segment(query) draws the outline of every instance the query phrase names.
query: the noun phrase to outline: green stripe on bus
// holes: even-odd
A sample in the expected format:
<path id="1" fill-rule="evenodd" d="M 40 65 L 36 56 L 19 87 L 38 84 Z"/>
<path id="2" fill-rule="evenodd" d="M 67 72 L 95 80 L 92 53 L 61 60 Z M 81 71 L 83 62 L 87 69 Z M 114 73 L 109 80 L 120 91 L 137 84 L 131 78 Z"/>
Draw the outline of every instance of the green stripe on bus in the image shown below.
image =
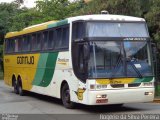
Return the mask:
<path id="1" fill-rule="evenodd" d="M 52 79 L 55 69 L 57 59 L 58 55 L 58 52 L 54 53 L 49 53 L 47 61 L 46 66 L 45 72 L 43 76 L 43 79 L 39 85 L 39 86 L 46 87 L 49 85 Z"/>
<path id="2" fill-rule="evenodd" d="M 34 85 L 39 85 L 41 83 L 43 76 L 45 72 L 46 65 L 48 56 L 48 53 L 44 53 L 40 54 L 40 55 L 37 67 L 36 73 L 34 79 L 32 83 Z"/>
<path id="3" fill-rule="evenodd" d="M 134 82 L 135 83 L 145 82 L 149 82 L 153 80 L 153 77 L 146 77 L 142 78 L 136 78 Z"/>
<path id="4" fill-rule="evenodd" d="M 48 28 L 57 27 L 63 25 L 68 24 L 68 20 L 66 19 L 64 20 L 62 20 L 58 22 L 51 24 L 48 25 Z"/>

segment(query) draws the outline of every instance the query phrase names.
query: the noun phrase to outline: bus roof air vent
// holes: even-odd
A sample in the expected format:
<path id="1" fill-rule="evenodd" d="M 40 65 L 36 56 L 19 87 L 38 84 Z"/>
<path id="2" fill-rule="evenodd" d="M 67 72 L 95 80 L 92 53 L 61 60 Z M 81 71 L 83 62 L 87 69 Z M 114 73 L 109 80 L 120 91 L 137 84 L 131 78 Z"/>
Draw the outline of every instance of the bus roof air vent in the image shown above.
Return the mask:
<path id="1" fill-rule="evenodd" d="M 103 10 L 102 9 L 101 14 L 109 14 L 109 12 L 105 10 Z"/>

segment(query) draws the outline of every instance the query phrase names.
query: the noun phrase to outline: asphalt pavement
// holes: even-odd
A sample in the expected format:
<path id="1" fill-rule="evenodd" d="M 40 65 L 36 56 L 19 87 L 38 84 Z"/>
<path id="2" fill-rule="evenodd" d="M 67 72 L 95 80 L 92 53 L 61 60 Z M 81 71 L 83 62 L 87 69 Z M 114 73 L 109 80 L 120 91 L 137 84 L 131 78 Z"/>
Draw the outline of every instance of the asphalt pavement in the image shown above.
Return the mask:
<path id="1" fill-rule="evenodd" d="M 75 118 L 77 120 L 82 120 L 89 119 L 87 120 L 93 119 L 91 120 L 98 119 L 103 119 L 104 117 L 103 115 L 112 115 L 114 116 L 120 114 L 158 114 L 160 119 L 160 103 L 137 103 L 125 104 L 121 107 L 111 106 L 104 105 L 106 106 L 89 106 L 78 104 L 77 105 L 75 109 L 66 109 L 62 104 L 61 100 L 46 96 L 33 93 L 29 92 L 27 92 L 26 96 L 20 96 L 14 93 L 13 92 L 13 88 L 6 86 L 2 80 L 0 80 L 0 113 L 2 116 L 0 119 L 5 120 L 4 118 L 8 117 L 8 115 L 20 115 L 21 119 L 26 120 L 30 118 L 42 120 L 50 120 L 50 119 L 54 120 L 58 120 L 65 119 L 63 120 L 69 119 L 71 120 Z M 113 119 L 108 119 L 106 116 L 105 119 L 111 120 Z M 16 117 L 14 116 L 9 116 L 12 117 Z"/>

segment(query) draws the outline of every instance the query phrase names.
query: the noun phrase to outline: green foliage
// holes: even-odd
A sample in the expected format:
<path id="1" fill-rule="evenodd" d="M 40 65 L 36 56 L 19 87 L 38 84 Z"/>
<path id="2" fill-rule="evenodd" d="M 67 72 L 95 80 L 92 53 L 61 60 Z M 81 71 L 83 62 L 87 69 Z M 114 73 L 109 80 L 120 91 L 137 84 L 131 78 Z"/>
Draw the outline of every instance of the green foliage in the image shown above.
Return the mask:
<path id="1" fill-rule="evenodd" d="M 141 10 L 140 2 L 135 0 L 93 0 L 87 4 L 83 5 L 83 7 L 78 11 L 79 12 L 75 11 L 74 15 L 85 14 L 101 14 L 99 13 L 103 10 L 108 10 L 110 14 L 120 14 L 124 15 L 137 16 L 141 16 L 142 13 Z"/>
<path id="2" fill-rule="evenodd" d="M 4 34 L 9 31 L 15 31 L 23 29 L 25 27 L 32 25 L 41 23 L 52 20 L 60 20 L 65 18 L 68 17 L 80 15 L 95 14 L 99 14 L 103 10 L 108 10 L 110 14 L 116 14 L 134 16 L 140 17 L 144 17 L 147 21 L 149 28 L 150 34 L 153 40 L 160 42 L 160 1 L 158 0 L 93 0 L 89 3 L 85 3 L 83 0 L 79 0 L 75 2 L 71 2 L 68 0 L 44 0 L 38 1 L 36 2 L 36 6 L 37 7 L 28 9 L 29 8 L 20 8 L 20 4 L 23 4 L 24 0 L 16 0 L 12 3 L 1 3 L 0 6 L 0 40 L 2 41 L 4 37 Z"/>
<path id="3" fill-rule="evenodd" d="M 24 11 L 19 14 L 13 17 L 11 21 L 12 21 L 12 23 L 10 27 L 9 31 L 14 31 L 21 30 L 21 29 L 31 25 L 36 24 L 42 22 L 39 20 L 42 20 L 42 16 L 41 14 L 37 12 L 35 8 L 29 9 L 25 8 L 22 10 Z"/>
<path id="4" fill-rule="evenodd" d="M 145 17 L 147 20 L 150 32 L 150 34 L 153 39 L 154 40 L 158 42 L 159 44 L 160 42 L 160 1 L 158 0 L 152 0 L 152 4 L 150 8 L 150 10 L 145 16 Z"/>
<path id="5" fill-rule="evenodd" d="M 14 2 L 10 3 L 1 3 L 0 6 L 0 44 L 4 43 L 3 42 L 4 36 L 7 32 L 12 31 L 18 31 L 22 29 L 31 25 L 37 24 L 52 20 L 60 20 L 68 17 L 81 15 L 94 14 L 99 14 L 103 10 L 107 10 L 111 14 L 116 14 L 134 16 L 141 17 L 145 18 L 149 27 L 150 34 L 152 39 L 157 42 L 159 43 L 159 50 L 160 48 L 160 0 L 93 0 L 89 3 L 85 3 L 84 0 L 80 0 L 71 3 L 69 0 L 44 0 L 38 1 L 36 2 L 36 6 L 37 7 L 28 9 L 29 8 L 20 8 L 21 4 L 26 0 L 15 0 Z M 3 47 L 1 44 L 0 49 L 0 58 L 2 58 L 2 55 Z M 0 77 L 2 77 L 2 75 L 0 72 Z"/>
<path id="6" fill-rule="evenodd" d="M 18 13 L 19 13 L 19 11 L 21 10 L 17 9 L 18 5 L 14 3 L 9 3 L 11 4 L 5 3 L 1 3 L 0 6 L 0 42 L 2 45 L 3 41 L 4 35 L 9 31 L 12 17 Z"/>
<path id="7" fill-rule="evenodd" d="M 159 43 L 160 43 L 160 0 L 92 0 L 92 1 L 86 4 L 82 3 L 82 1 L 78 3 L 82 6 L 79 10 L 78 10 L 71 14 L 71 16 L 81 15 L 94 14 L 101 14 L 99 13 L 103 10 L 105 10 L 109 11 L 110 14 L 114 14 L 127 15 L 132 16 L 141 17 L 145 18 L 149 27 L 149 31 L 151 36 L 153 40 Z"/>

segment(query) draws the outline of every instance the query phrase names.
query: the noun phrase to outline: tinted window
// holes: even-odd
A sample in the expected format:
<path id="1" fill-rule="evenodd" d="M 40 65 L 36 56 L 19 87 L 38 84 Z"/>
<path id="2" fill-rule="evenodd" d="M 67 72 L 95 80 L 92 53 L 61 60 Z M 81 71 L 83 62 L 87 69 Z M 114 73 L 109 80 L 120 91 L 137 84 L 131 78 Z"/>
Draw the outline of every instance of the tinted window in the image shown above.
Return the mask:
<path id="1" fill-rule="evenodd" d="M 83 38 L 85 34 L 85 30 L 84 23 L 82 22 L 75 22 L 77 23 L 73 23 L 73 27 L 72 38 L 74 40 L 78 39 L 82 39 Z"/>
<path id="2" fill-rule="evenodd" d="M 28 36 L 24 36 L 23 40 L 24 39 L 23 47 L 24 51 L 30 51 L 31 49 L 31 37 L 32 39 L 31 35 L 26 35 Z"/>
<path id="3" fill-rule="evenodd" d="M 9 39 L 5 39 L 5 53 L 8 53 L 9 43 Z"/>
<path id="4" fill-rule="evenodd" d="M 43 39 L 42 42 L 43 40 L 42 45 L 42 49 L 45 50 L 48 48 L 48 31 L 44 31 L 46 32 L 43 32 L 43 37 L 42 37 Z"/>
<path id="5" fill-rule="evenodd" d="M 69 44 L 69 27 L 65 27 L 67 28 L 63 28 L 62 42 L 62 47 L 67 48 L 68 48 Z"/>
<path id="6" fill-rule="evenodd" d="M 36 42 L 37 46 L 36 44 L 36 50 L 41 50 L 41 41 L 43 36 L 42 33 L 38 33 L 37 36 L 37 40 Z"/>
<path id="7" fill-rule="evenodd" d="M 26 43 L 25 39 L 26 41 L 26 36 L 23 36 L 21 42 L 22 40 L 22 51 L 25 51 L 25 41 Z"/>
<path id="8" fill-rule="evenodd" d="M 35 41 L 37 41 L 36 36 L 36 34 L 32 34 L 32 50 L 35 51 L 37 46 L 37 42 Z"/>
<path id="9" fill-rule="evenodd" d="M 10 53 L 14 52 L 15 48 L 15 40 L 14 39 L 10 39 L 9 42 L 9 48 L 8 49 L 9 53 Z"/>
<path id="10" fill-rule="evenodd" d="M 62 40 L 62 28 L 58 28 L 56 31 L 56 46 L 54 47 L 58 48 L 61 48 Z"/>
<path id="11" fill-rule="evenodd" d="M 55 47 L 58 49 L 62 49 L 70 47 L 69 46 L 69 27 L 67 26 L 68 27 L 58 28 L 56 31 L 56 43 Z"/>
<path id="12" fill-rule="evenodd" d="M 23 40 L 22 42 L 22 37 L 20 37 L 16 40 L 18 40 L 18 52 L 21 52 L 22 50 Z"/>
<path id="13" fill-rule="evenodd" d="M 54 31 L 52 30 L 50 31 L 49 32 L 49 36 L 48 43 L 48 47 L 49 49 L 53 49 L 54 47 Z"/>

